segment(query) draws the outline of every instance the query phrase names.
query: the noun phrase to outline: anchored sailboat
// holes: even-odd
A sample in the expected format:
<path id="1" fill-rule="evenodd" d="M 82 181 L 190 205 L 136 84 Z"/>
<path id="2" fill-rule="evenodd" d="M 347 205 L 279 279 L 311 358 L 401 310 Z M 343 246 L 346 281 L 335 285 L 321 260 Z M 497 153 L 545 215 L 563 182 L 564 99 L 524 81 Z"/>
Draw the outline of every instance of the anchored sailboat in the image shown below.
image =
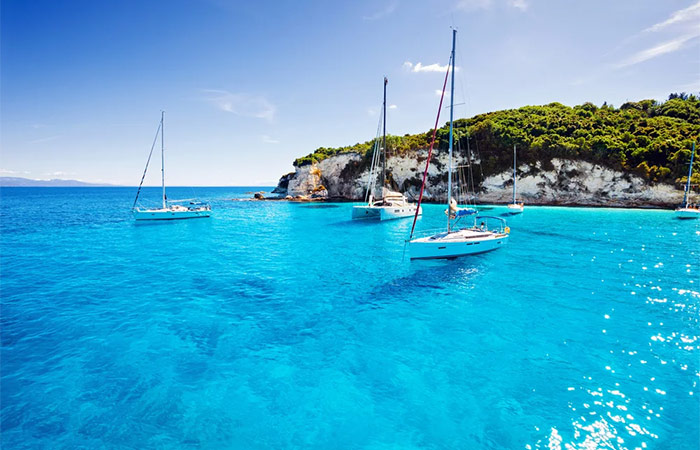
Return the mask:
<path id="1" fill-rule="evenodd" d="M 498 217 L 484 216 L 477 216 L 477 211 L 473 208 L 459 208 L 456 201 L 452 196 L 453 156 L 453 121 L 456 30 L 453 30 L 452 49 L 450 61 L 451 65 L 450 125 L 449 140 L 449 166 L 447 198 L 447 225 L 446 230 L 427 232 L 425 236 L 414 238 L 414 232 L 417 216 L 415 214 L 409 241 L 411 259 L 441 259 L 452 258 L 491 251 L 501 247 L 507 242 L 509 230 L 504 219 Z M 434 145 L 447 82 L 447 78 L 450 73 L 450 63 L 448 67 L 443 87 L 437 118 L 429 151 L 418 201 L 420 207 L 431 157 Z M 474 219 L 472 225 L 461 229 L 456 227 L 459 221 L 468 218 Z M 495 222 L 495 226 L 491 226 Z"/>
<path id="2" fill-rule="evenodd" d="M 512 200 L 511 204 L 507 204 L 508 212 L 513 215 L 522 213 L 524 208 L 524 202 L 517 203 L 516 199 L 517 185 L 517 181 L 516 166 L 517 168 L 516 159 L 516 147 L 514 144 L 513 153 L 513 185 Z"/>
<path id="3" fill-rule="evenodd" d="M 200 202 L 193 199 L 183 200 L 168 200 L 166 195 L 164 163 L 164 112 L 161 112 L 161 119 L 149 155 L 137 192 L 132 209 L 133 215 L 135 220 L 172 220 L 210 217 L 211 212 L 211 208 L 208 203 Z M 162 207 L 149 209 L 137 207 L 138 200 L 151 158 L 153 151 L 159 136 L 161 141 L 162 202 Z"/>
<path id="4" fill-rule="evenodd" d="M 696 219 L 700 218 L 700 207 L 696 204 L 692 205 L 689 201 L 689 198 L 693 168 L 693 164 L 695 151 L 695 141 L 693 143 L 688 175 L 684 193 L 683 205 L 675 210 L 676 217 L 680 219 Z"/>
<path id="5" fill-rule="evenodd" d="M 415 204 L 408 201 L 404 194 L 390 190 L 386 186 L 386 164 L 387 160 L 386 143 L 386 88 L 388 81 L 385 76 L 384 80 L 383 115 L 383 136 L 381 142 L 381 150 L 379 147 L 379 139 L 375 139 L 375 145 L 368 180 L 368 185 L 365 197 L 366 205 L 353 206 L 352 219 L 368 219 L 389 220 L 413 216 L 415 214 L 422 215 L 422 209 Z M 378 168 L 378 161 L 381 156 L 381 198 L 374 199 L 375 184 Z"/>

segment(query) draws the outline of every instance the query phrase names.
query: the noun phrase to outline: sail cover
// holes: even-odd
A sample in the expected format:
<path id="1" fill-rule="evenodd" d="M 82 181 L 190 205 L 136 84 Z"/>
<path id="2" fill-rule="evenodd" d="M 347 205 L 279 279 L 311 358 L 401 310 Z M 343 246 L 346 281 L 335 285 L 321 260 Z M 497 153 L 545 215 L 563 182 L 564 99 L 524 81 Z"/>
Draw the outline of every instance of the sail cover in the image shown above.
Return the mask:
<path id="1" fill-rule="evenodd" d="M 450 214 L 451 218 L 463 217 L 475 214 L 479 211 L 473 208 L 459 208 L 457 202 L 454 198 L 450 198 L 449 209 L 445 211 L 446 214 Z"/>
<path id="2" fill-rule="evenodd" d="M 461 208 L 463 209 L 459 209 L 455 212 L 457 217 L 462 217 L 472 215 L 477 213 L 477 210 L 476 210 L 472 208 Z"/>

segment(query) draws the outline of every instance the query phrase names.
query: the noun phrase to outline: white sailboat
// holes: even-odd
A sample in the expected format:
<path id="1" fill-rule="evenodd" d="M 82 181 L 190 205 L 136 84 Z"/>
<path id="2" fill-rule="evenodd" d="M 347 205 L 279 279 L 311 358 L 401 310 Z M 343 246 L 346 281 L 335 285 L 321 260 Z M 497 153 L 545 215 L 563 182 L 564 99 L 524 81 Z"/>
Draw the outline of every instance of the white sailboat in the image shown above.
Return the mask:
<path id="1" fill-rule="evenodd" d="M 683 205 L 676 209 L 675 212 L 676 217 L 680 219 L 696 219 L 700 218 L 700 208 L 698 204 L 690 204 L 689 197 L 691 185 L 691 180 L 693 169 L 693 165 L 695 150 L 695 141 L 693 143 L 688 175 L 684 193 Z"/>
<path id="2" fill-rule="evenodd" d="M 451 67 L 450 125 L 449 142 L 449 171 L 447 196 L 448 202 L 446 230 L 426 232 L 424 236 L 414 238 L 414 231 L 417 215 L 414 219 L 409 240 L 410 256 L 411 260 L 420 259 L 448 259 L 491 251 L 500 248 L 507 242 L 509 230 L 504 219 L 498 217 L 484 216 L 477 216 L 477 211 L 472 208 L 459 208 L 456 201 L 452 196 L 453 156 L 453 128 L 454 84 L 456 29 L 453 30 L 452 50 L 450 59 Z M 434 143 L 447 81 L 450 70 L 448 65 L 448 72 L 445 79 L 437 119 L 429 152 L 418 202 L 419 207 L 421 202 Z M 458 228 L 458 223 L 462 220 L 473 220 L 472 225 L 462 228 Z"/>
<path id="3" fill-rule="evenodd" d="M 208 203 L 200 202 L 194 199 L 180 200 L 168 200 L 166 194 L 164 168 L 164 112 L 161 112 L 161 118 L 151 150 L 137 192 L 132 209 L 134 219 L 138 221 L 147 220 L 176 220 L 181 219 L 204 218 L 209 217 L 211 213 L 211 208 Z M 153 151 L 159 135 L 161 139 L 162 204 L 161 208 L 142 208 L 137 206 L 140 192 L 146 175 Z"/>
<path id="4" fill-rule="evenodd" d="M 379 148 L 379 140 L 375 139 L 375 145 L 368 180 L 368 185 L 365 197 L 366 204 L 354 206 L 352 212 L 352 219 L 368 219 L 389 220 L 409 217 L 422 214 L 422 209 L 415 204 L 408 201 L 404 194 L 390 190 L 385 186 L 386 182 L 386 162 L 387 158 L 386 149 L 386 88 L 388 81 L 385 76 L 384 81 L 383 122 L 383 134 L 381 150 Z M 375 182 L 379 168 L 378 161 L 380 155 L 382 164 L 381 189 L 381 198 L 375 199 L 373 195 L 375 188 Z"/>
<path id="5" fill-rule="evenodd" d="M 508 212 L 512 215 L 514 215 L 522 213 L 524 209 L 524 203 L 522 202 L 518 203 L 516 200 L 517 185 L 517 181 L 516 166 L 517 168 L 516 159 L 516 147 L 514 144 L 513 157 L 513 183 L 512 202 L 507 205 Z"/>

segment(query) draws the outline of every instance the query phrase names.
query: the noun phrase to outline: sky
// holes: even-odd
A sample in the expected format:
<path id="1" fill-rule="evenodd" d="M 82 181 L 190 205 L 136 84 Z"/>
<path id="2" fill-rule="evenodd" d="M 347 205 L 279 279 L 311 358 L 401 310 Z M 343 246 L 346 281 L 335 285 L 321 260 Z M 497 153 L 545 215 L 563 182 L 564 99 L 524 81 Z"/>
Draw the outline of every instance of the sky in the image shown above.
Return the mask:
<path id="1" fill-rule="evenodd" d="M 334 1 L 132 0 L 1 0 L 0 11 L 0 175 L 42 179 L 59 178 L 134 186 L 139 182 L 163 109 L 165 113 L 165 160 L 167 185 L 223 186 L 274 185 L 280 176 L 293 170 L 292 161 L 322 146 L 335 148 L 374 138 L 381 108 L 383 77 L 387 75 L 388 134 L 422 133 L 432 128 L 451 47 L 451 26 L 457 29 L 456 65 L 455 117 L 467 117 L 486 112 L 556 101 L 571 106 L 586 102 L 615 104 L 650 98 L 664 101 L 671 92 L 700 92 L 700 0 L 435 0 L 431 1 L 383 0 Z M 157 158 L 145 182 L 156 186 L 160 181 Z"/>

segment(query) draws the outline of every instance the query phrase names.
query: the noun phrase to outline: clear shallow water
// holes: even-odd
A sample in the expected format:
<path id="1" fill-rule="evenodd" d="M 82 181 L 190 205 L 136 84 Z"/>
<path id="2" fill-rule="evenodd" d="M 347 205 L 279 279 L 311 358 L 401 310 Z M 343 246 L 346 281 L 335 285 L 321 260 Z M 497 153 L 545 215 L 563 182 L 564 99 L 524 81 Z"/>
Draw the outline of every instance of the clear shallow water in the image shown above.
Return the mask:
<path id="1" fill-rule="evenodd" d="M 493 253 L 447 262 L 409 262 L 401 257 L 410 219 L 381 224 L 349 222 L 351 204 L 328 205 L 229 201 L 257 188 L 196 188 L 196 195 L 213 203 L 212 219 L 135 225 L 128 214 L 134 191 L 126 188 L 34 189 L 2 189 L 1 252 L 2 448 L 171 448 L 450 448 L 533 449 L 537 448 L 698 449 L 700 436 L 700 322 L 700 224 L 674 220 L 670 211 L 527 207 L 525 214 L 508 220 L 512 230 L 509 245 Z M 418 228 L 442 226 L 442 207 L 428 204 Z M 193 196 L 190 188 L 172 188 L 170 198 Z M 157 199 L 156 188 L 146 193 Z"/>

